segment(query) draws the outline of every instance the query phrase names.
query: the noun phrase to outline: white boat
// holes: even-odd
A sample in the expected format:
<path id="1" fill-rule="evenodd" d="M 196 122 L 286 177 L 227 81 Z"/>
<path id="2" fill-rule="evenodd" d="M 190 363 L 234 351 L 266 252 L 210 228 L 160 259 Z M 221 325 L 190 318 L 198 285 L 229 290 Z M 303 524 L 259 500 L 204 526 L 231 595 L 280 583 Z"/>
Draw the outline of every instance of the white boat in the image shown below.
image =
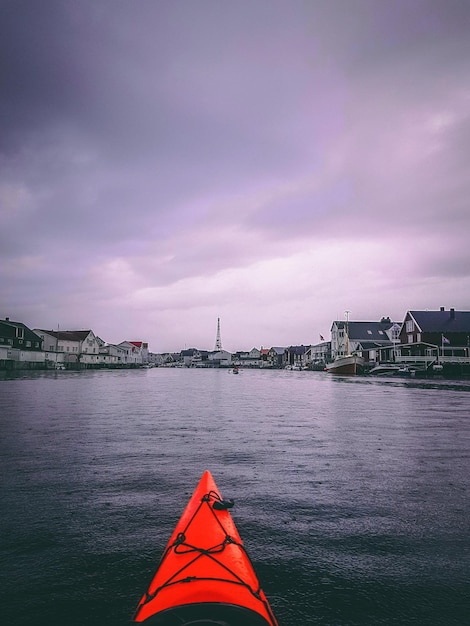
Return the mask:
<path id="1" fill-rule="evenodd" d="M 364 365 L 364 359 L 357 355 L 347 355 L 338 357 L 332 362 L 326 365 L 325 369 L 328 373 L 348 375 L 353 375 L 357 374 L 359 368 Z"/>
<path id="2" fill-rule="evenodd" d="M 349 353 L 349 339 L 348 335 L 349 325 L 349 311 L 346 311 L 346 322 L 344 331 L 345 345 L 345 355 L 336 357 L 336 358 L 333 362 L 326 364 L 325 371 L 333 374 L 354 375 L 358 373 L 358 369 L 364 365 L 364 361 L 363 357 Z"/>
<path id="3" fill-rule="evenodd" d="M 400 369 L 400 365 L 397 364 L 387 363 L 377 365 L 369 371 L 369 374 L 372 375 L 378 376 L 393 375 L 397 373 Z"/>
<path id="4" fill-rule="evenodd" d="M 407 365 L 402 365 L 397 371 L 397 375 L 403 377 L 413 377 L 416 375 L 416 371 L 414 369 L 410 369 Z"/>

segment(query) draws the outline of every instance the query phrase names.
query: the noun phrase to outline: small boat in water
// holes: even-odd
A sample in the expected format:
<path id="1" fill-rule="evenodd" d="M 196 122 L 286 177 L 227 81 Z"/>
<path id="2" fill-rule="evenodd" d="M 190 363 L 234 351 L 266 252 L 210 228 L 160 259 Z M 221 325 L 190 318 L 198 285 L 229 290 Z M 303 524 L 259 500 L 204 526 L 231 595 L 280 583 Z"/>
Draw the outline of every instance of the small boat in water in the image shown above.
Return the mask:
<path id="1" fill-rule="evenodd" d="M 416 375 L 416 371 L 414 369 L 410 369 L 407 365 L 403 365 L 397 370 L 396 374 L 397 376 L 406 377 L 413 377 Z"/>
<path id="2" fill-rule="evenodd" d="M 210 472 L 206 471 L 201 478 L 168 543 L 151 584 L 139 603 L 133 621 L 162 626 L 218 625 L 222 626 L 277 626 L 277 622 L 259 582 L 228 509 L 234 505 L 232 500 L 223 500 Z"/>
<path id="3" fill-rule="evenodd" d="M 369 375 L 381 376 L 385 376 L 396 375 L 400 369 L 400 365 L 391 363 L 384 363 L 377 365 L 369 371 Z"/>

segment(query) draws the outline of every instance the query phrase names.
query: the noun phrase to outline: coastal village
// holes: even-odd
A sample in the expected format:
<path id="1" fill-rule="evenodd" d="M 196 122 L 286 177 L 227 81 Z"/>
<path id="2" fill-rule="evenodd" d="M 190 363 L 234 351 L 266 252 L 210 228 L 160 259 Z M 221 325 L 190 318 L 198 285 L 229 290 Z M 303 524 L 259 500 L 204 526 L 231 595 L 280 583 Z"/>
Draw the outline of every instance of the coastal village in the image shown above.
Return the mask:
<path id="1" fill-rule="evenodd" d="M 297 370 L 334 370 L 333 364 L 350 355 L 357 357 L 359 366 L 353 373 L 364 374 L 389 374 L 417 376 L 444 375 L 458 378 L 470 376 L 470 312 L 442 308 L 438 310 L 408 310 L 400 322 L 383 316 L 379 321 L 356 321 L 348 319 L 332 321 L 330 341 L 320 335 L 317 344 L 262 347 L 254 347 L 246 351 L 228 352 L 222 348 L 220 323 L 218 319 L 215 348 L 211 351 L 192 348 L 170 353 L 155 353 L 150 351 L 147 342 L 140 340 L 125 340 L 117 344 L 108 343 L 90 330 L 48 330 L 28 327 L 24 323 L 6 318 L 0 320 L 0 370 L 38 369 L 67 370 L 110 368 L 190 367 L 206 368 L 225 367 L 237 372 L 239 368 L 271 368 Z"/>

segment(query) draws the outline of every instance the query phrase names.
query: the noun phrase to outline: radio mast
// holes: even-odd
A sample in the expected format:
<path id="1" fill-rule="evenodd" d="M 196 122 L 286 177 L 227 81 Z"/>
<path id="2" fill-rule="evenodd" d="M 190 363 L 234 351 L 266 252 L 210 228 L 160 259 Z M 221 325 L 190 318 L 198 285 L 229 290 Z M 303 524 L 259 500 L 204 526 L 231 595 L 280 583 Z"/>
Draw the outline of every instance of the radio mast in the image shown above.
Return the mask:
<path id="1" fill-rule="evenodd" d="M 215 351 L 221 351 L 222 349 L 221 335 L 220 328 L 220 318 L 218 318 L 217 327 L 217 332 L 215 346 Z"/>

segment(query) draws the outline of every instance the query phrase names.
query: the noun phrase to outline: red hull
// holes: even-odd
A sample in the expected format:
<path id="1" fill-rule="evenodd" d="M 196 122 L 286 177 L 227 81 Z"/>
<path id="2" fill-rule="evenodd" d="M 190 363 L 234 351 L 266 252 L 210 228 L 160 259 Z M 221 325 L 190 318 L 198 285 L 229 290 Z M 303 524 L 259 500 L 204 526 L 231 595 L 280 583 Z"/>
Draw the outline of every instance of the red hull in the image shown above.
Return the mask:
<path id="1" fill-rule="evenodd" d="M 258 580 L 232 518 L 223 501 L 211 474 L 206 470 L 168 542 L 154 578 L 139 604 L 134 618 L 136 622 L 148 621 L 153 624 L 180 624 L 216 620 L 229 626 L 239 624 L 258 626 L 277 626 L 276 620 Z"/>

